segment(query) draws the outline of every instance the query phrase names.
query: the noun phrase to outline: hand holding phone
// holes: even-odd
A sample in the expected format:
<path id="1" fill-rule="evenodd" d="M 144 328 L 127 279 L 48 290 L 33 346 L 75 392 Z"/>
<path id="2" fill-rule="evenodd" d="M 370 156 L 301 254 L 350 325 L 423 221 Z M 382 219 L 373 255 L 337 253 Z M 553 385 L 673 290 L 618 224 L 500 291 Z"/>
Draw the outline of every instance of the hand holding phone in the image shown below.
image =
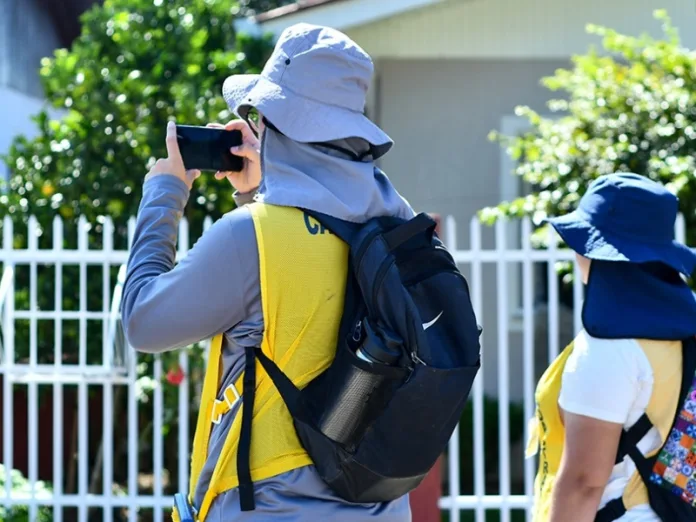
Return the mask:
<path id="1" fill-rule="evenodd" d="M 182 125 L 177 125 L 176 129 L 177 135 L 177 140 L 184 165 L 187 170 L 194 170 L 219 172 L 241 172 L 244 168 L 244 158 L 233 154 L 230 149 L 243 144 L 242 132 L 238 130 L 231 130 L 209 127 Z"/>
<path id="2" fill-rule="evenodd" d="M 224 125 L 217 123 L 209 123 L 207 127 L 229 131 L 236 131 L 241 132 L 242 138 L 242 144 L 234 149 L 232 153 L 243 158 L 244 165 L 242 171 L 220 171 L 215 174 L 216 179 L 221 180 L 226 178 L 235 189 L 241 193 L 249 193 L 259 187 L 261 180 L 261 168 L 260 139 L 257 133 L 261 134 L 263 130 L 253 130 L 247 122 L 241 119 L 236 119 L 230 121 Z"/>
<path id="3" fill-rule="evenodd" d="M 175 123 L 170 121 L 167 125 L 165 145 L 166 143 L 167 157 L 158 159 L 145 177 L 145 181 L 158 176 L 169 175 L 177 178 L 184 182 L 190 190 L 193 183 L 197 177 L 201 174 L 200 170 L 192 169 L 186 169 L 182 159 L 177 140 Z"/>

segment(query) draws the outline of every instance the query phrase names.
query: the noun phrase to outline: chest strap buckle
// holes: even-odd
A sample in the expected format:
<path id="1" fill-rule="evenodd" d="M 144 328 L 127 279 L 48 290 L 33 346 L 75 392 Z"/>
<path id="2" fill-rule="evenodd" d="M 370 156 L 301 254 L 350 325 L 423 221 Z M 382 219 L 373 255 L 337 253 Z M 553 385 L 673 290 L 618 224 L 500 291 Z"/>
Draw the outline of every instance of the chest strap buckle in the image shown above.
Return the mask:
<path id="1" fill-rule="evenodd" d="M 229 412 L 236 403 L 241 397 L 234 383 L 232 383 L 225 388 L 223 395 L 223 400 L 215 400 L 213 407 L 211 418 L 213 424 L 218 424 L 221 422 L 223 415 Z"/>

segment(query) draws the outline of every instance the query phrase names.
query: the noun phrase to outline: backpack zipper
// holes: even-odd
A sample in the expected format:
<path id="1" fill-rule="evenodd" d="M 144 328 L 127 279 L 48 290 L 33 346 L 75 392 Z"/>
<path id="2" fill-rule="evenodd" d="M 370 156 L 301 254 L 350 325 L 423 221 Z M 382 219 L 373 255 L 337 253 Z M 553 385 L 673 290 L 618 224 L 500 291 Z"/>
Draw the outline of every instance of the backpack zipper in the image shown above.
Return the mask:
<path id="1" fill-rule="evenodd" d="M 376 302 L 377 298 L 377 294 L 383 283 L 388 271 L 396 262 L 395 258 L 392 256 L 386 261 L 385 261 L 379 269 L 375 278 L 375 284 L 373 291 L 372 301 Z M 409 353 L 411 360 L 416 364 L 420 364 L 424 366 L 427 366 L 425 362 L 417 356 L 415 349 Z M 357 324 L 361 327 L 361 321 Z"/>
<path id="2" fill-rule="evenodd" d="M 375 279 L 375 284 L 373 288 L 372 297 L 372 302 L 376 304 L 377 298 L 377 294 L 382 285 L 385 278 L 387 272 L 391 266 L 395 264 L 395 259 L 393 255 L 389 254 L 389 258 L 383 262 L 377 272 Z"/>
<path id="3" fill-rule="evenodd" d="M 356 252 L 354 258 L 359 264 L 356 267 L 358 273 L 359 273 L 363 259 L 364 254 L 369 247 L 374 241 L 376 237 L 382 233 L 381 228 L 376 228 L 370 232 L 361 243 L 359 248 Z"/>

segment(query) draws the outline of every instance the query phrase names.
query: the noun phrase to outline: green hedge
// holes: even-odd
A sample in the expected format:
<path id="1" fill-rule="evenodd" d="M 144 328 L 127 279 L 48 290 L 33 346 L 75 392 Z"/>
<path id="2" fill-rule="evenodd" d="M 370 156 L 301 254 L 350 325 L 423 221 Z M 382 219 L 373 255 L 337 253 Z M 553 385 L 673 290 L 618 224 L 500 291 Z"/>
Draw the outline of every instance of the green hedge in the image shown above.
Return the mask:
<path id="1" fill-rule="evenodd" d="M 0 521 L 5 522 L 51 522 L 53 518 L 50 509 L 45 507 L 39 508 L 36 518 L 33 520 L 29 520 L 29 510 L 28 506 L 12 506 L 8 507 L 0 505 Z M 10 473 L 12 480 L 12 488 L 11 492 L 12 496 L 17 495 L 28 495 L 31 491 L 29 481 L 17 470 L 11 470 Z M 42 481 L 36 481 L 34 488 L 34 495 L 40 495 L 51 494 L 51 489 L 49 485 Z M 2 464 L 0 464 L 0 490 L 4 490 L 8 472 L 7 468 Z"/>
<path id="2" fill-rule="evenodd" d="M 474 488 L 474 443 L 473 420 L 473 401 L 469 401 L 462 416 L 459 433 L 460 457 L 460 491 L 464 494 L 473 494 Z M 496 476 L 499 464 L 499 406 L 496 398 L 484 397 L 484 454 L 485 470 L 487 477 Z M 510 403 L 509 408 L 509 425 L 510 431 L 509 442 L 510 446 L 521 441 L 524 435 L 525 422 L 523 405 L 518 403 Z M 497 483 L 489 484 L 486 489 L 487 493 L 497 494 Z"/>

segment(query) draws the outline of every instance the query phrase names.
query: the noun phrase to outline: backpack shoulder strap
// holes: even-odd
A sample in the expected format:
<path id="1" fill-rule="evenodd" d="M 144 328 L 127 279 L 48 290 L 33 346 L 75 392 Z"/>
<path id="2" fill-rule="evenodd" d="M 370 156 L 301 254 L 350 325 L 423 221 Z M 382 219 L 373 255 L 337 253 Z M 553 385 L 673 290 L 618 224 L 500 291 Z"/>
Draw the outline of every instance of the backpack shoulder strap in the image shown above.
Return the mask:
<path id="1" fill-rule="evenodd" d="M 306 209 L 302 209 L 303 212 L 318 221 L 319 223 L 346 243 L 351 245 L 360 231 L 361 225 L 357 223 L 353 223 L 330 216 L 326 214 Z"/>
<path id="2" fill-rule="evenodd" d="M 615 464 L 622 462 L 632 448 L 637 446 L 637 445 L 647 434 L 653 427 L 653 424 L 646 412 L 644 413 L 635 424 L 628 429 L 622 432 L 619 443 Z"/>
<path id="3" fill-rule="evenodd" d="M 412 238 L 424 232 L 428 232 L 430 240 L 436 227 L 436 223 L 431 217 L 424 213 L 420 213 L 405 223 L 392 229 L 384 234 L 384 238 L 391 252 Z"/>
<path id="4" fill-rule="evenodd" d="M 427 213 L 420 213 L 408 220 L 404 220 L 390 217 L 376 218 L 385 222 L 389 222 L 388 231 L 384 232 L 383 236 L 389 250 L 392 251 L 419 234 L 426 233 L 431 240 L 437 224 Z M 348 244 L 352 244 L 365 224 L 349 222 L 319 212 L 303 209 L 305 213 L 315 219 L 321 224 Z"/>
<path id="5" fill-rule="evenodd" d="M 251 511 L 255 510 L 254 488 L 251 476 L 250 461 L 252 429 L 252 424 L 256 387 L 256 367 L 255 360 L 256 350 L 252 347 L 246 347 L 245 352 L 245 365 L 243 381 L 243 395 L 241 429 L 237 454 L 237 471 L 239 479 L 239 495 L 241 511 Z"/>

